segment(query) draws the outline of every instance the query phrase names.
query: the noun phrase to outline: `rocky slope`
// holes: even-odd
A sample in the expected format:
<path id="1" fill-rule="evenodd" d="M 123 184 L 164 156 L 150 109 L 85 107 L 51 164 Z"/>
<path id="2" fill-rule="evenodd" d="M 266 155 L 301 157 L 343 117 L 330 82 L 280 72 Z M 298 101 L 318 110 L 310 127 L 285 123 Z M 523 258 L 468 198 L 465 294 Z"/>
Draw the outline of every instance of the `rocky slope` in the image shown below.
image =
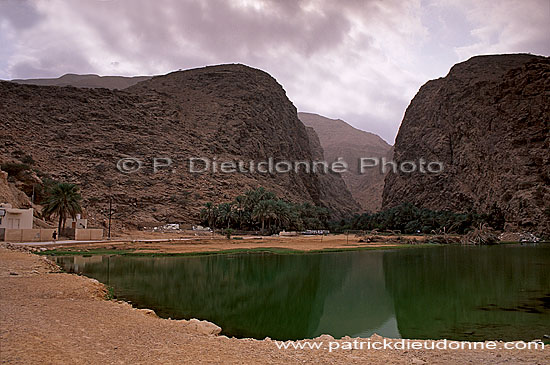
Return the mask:
<path id="1" fill-rule="evenodd" d="M 384 183 L 384 176 L 379 168 L 368 168 L 363 175 L 359 173 L 358 162 L 360 158 L 372 157 L 378 158 L 391 156 L 391 146 L 377 135 L 357 129 L 341 120 L 331 119 L 316 114 L 300 112 L 298 116 L 305 125 L 313 128 L 319 137 L 325 157 L 329 162 L 336 161 L 340 156 L 350 165 L 348 173 L 341 173 L 343 178 L 353 197 L 360 205 L 363 210 L 374 212 L 380 209 L 382 201 L 382 194 Z"/>
<path id="2" fill-rule="evenodd" d="M 396 162 L 425 160 L 444 162 L 444 171 L 440 174 L 404 173 L 390 174 L 386 177 L 383 195 L 383 207 L 387 208 L 405 202 L 411 202 L 428 208 L 461 211 L 474 210 L 481 213 L 504 214 L 505 229 L 550 232 L 550 134 L 549 130 L 550 114 L 550 58 L 522 54 L 512 55 L 478 56 L 454 66 L 446 77 L 430 81 L 424 85 L 413 99 L 406 112 L 394 146 Z"/>
<path id="3" fill-rule="evenodd" d="M 30 200 L 26 194 L 21 191 L 12 183 L 8 182 L 8 173 L 0 170 L 0 203 L 7 203 L 11 204 L 15 208 L 26 208 L 31 206 Z"/>
<path id="4" fill-rule="evenodd" d="M 337 217 L 359 210 L 338 175 L 321 176 L 302 173 L 270 174 L 258 173 L 190 173 L 188 159 L 201 157 L 219 161 L 245 161 L 247 167 L 250 161 L 264 161 L 271 157 L 277 160 L 312 160 L 314 153 L 305 127 L 298 119 L 296 109 L 288 99 L 282 87 L 267 73 L 241 65 L 222 65 L 172 73 L 141 82 L 123 91 L 66 87 L 21 85 L 9 82 L 0 82 L 0 118 L 4 123 L 0 136 L 3 145 L 0 154 L 1 161 L 13 161 L 22 150 L 35 161 L 35 168 L 57 179 L 78 183 L 82 188 L 86 208 L 93 220 L 104 220 L 109 197 L 113 198 L 116 219 L 140 225 L 158 222 L 196 222 L 199 209 L 208 201 L 219 202 L 228 200 L 250 188 L 263 186 L 292 201 L 309 201 L 331 207 Z M 123 173 L 116 167 L 121 158 L 138 158 L 142 165 L 138 172 Z M 153 158 L 171 158 L 172 166 L 153 172 Z"/>

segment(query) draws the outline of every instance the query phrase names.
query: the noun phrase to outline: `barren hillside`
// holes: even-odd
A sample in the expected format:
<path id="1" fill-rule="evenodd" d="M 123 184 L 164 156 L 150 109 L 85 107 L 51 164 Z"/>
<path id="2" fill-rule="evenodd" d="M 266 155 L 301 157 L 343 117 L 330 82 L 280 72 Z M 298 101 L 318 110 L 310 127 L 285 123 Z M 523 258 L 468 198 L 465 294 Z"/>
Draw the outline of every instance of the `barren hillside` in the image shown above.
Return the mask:
<path id="1" fill-rule="evenodd" d="M 219 202 L 228 200 L 250 188 L 263 186 L 292 201 L 309 201 L 331 207 L 336 218 L 359 209 L 338 175 L 319 176 L 305 173 L 268 174 L 262 173 L 189 173 L 189 159 L 201 157 L 221 161 L 266 161 L 270 156 L 276 160 L 312 160 L 313 152 L 305 127 L 298 119 L 296 109 L 288 99 L 282 87 L 267 73 L 241 65 L 222 65 L 172 73 L 141 82 L 123 91 L 66 87 L 23 85 L 0 81 L 0 117 L 4 124 L 0 134 L 3 147 L 0 152 L 1 161 L 17 161 L 22 152 L 35 160 L 34 168 L 57 179 L 77 183 L 82 187 L 85 208 L 96 221 L 104 220 L 109 197 L 113 198 L 117 220 L 139 224 L 160 222 L 196 222 L 199 209 L 207 201 Z M 138 158 L 143 165 L 138 172 L 122 173 L 116 167 L 121 158 Z M 153 158 L 169 158 L 173 161 L 170 167 L 153 172 Z"/>
<path id="2" fill-rule="evenodd" d="M 383 205 L 385 209 L 408 201 L 427 208 L 460 211 L 474 210 L 480 213 L 503 214 L 506 229 L 531 230 L 548 233 L 550 229 L 550 62 L 550 58 L 523 54 L 512 55 L 478 56 L 454 66 L 446 77 L 430 81 L 423 86 L 412 101 L 406 112 L 396 140 L 394 156 L 396 161 L 418 161 L 421 157 L 428 161 L 441 161 L 445 166 L 442 174 L 403 173 L 387 175 L 385 182 Z"/>
<path id="3" fill-rule="evenodd" d="M 300 112 L 298 114 L 300 119 L 305 125 L 313 128 L 318 135 L 327 160 L 332 162 L 341 157 L 350 165 L 349 172 L 341 174 L 353 197 L 361 206 L 363 210 L 374 212 L 380 209 L 382 201 L 382 194 L 384 183 L 384 176 L 378 168 L 368 168 L 363 175 L 359 173 L 358 163 L 360 158 L 378 158 L 385 157 L 389 159 L 391 152 L 391 146 L 382 139 L 378 135 L 360 130 L 353 127 L 342 120 L 330 119 L 316 114 Z"/>

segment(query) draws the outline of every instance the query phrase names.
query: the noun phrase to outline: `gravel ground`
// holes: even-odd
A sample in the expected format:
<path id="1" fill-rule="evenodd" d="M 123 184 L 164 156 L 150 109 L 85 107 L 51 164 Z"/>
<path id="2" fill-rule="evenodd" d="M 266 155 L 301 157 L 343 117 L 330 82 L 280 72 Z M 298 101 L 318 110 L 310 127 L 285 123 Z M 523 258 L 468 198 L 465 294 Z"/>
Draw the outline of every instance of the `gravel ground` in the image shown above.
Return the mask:
<path id="1" fill-rule="evenodd" d="M 0 247 L 0 359 L 2 363 L 39 364 L 95 364 L 210 363 L 268 363 L 289 364 L 306 363 L 339 364 L 359 363 L 380 364 L 549 364 L 550 346 L 543 350 L 340 350 L 330 352 L 326 349 L 286 350 L 277 348 L 275 341 L 268 340 L 238 339 L 204 333 L 216 327 L 207 323 L 198 325 L 191 321 L 178 321 L 157 318 L 152 311 L 134 309 L 129 304 L 105 299 L 105 290 L 103 285 L 94 280 L 75 275 L 56 272 L 56 267 L 46 259 L 29 253 Z M 333 339 L 325 335 L 314 341 L 327 343 Z M 346 338 L 339 341 L 340 346 L 353 339 Z M 371 340 L 384 340 L 374 335 Z"/>

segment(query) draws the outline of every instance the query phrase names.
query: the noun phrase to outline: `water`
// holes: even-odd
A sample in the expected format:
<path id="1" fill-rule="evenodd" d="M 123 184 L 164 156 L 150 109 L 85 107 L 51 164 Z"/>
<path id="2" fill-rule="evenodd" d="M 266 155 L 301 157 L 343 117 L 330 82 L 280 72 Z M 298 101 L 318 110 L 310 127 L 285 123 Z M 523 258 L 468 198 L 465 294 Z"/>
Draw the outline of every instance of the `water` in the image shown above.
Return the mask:
<path id="1" fill-rule="evenodd" d="M 136 307 L 153 309 L 161 317 L 177 319 L 200 318 L 219 324 L 227 336 L 262 338 L 269 337 L 280 340 L 310 338 L 326 333 L 338 338 L 346 335 L 366 337 L 374 333 L 394 338 L 474 340 L 500 339 L 505 341 L 538 339 L 550 333 L 550 245 L 529 246 L 511 246 L 414 248 L 397 250 L 288 255 L 260 254 L 223 255 L 194 257 L 137 257 L 121 256 L 57 257 L 57 261 L 68 271 L 83 273 L 113 287 L 117 297 L 132 302 Z"/>

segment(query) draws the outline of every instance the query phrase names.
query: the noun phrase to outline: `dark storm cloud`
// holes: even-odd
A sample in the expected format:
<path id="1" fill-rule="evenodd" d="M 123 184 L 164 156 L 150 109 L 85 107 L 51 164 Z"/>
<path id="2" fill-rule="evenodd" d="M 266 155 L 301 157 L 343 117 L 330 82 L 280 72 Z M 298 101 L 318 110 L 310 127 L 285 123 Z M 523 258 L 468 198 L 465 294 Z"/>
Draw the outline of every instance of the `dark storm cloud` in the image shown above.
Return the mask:
<path id="1" fill-rule="evenodd" d="M 122 49 L 131 54 L 137 55 L 144 51 L 162 51 L 161 55 L 175 53 L 179 55 L 190 51 L 189 49 L 174 47 L 180 38 L 199 45 L 203 52 L 217 55 L 217 57 L 245 57 L 249 55 L 266 55 L 274 48 L 284 48 L 307 57 L 340 44 L 351 26 L 343 14 L 335 9 L 326 9 L 321 12 L 308 13 L 300 7 L 299 2 L 266 2 L 261 11 L 250 8 L 237 7 L 226 1 L 198 1 L 154 2 L 141 0 L 134 1 L 130 7 L 127 2 L 105 2 L 87 1 L 80 3 L 86 21 L 94 23 L 98 33 L 107 46 L 118 52 Z M 120 33 L 120 24 L 111 22 L 113 18 L 123 20 L 125 33 Z M 98 12 L 105 16 L 98 17 Z"/>

